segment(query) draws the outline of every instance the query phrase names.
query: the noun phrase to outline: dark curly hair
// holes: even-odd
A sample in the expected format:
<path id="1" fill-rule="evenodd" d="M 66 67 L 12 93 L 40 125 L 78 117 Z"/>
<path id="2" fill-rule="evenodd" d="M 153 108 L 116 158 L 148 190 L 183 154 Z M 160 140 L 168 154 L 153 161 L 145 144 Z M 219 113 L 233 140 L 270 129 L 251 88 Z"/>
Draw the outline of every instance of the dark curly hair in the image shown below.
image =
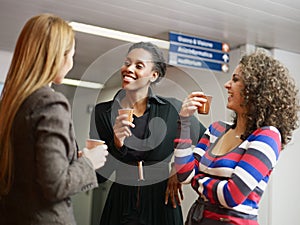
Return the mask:
<path id="1" fill-rule="evenodd" d="M 159 47 L 150 42 L 139 42 L 137 43 L 133 43 L 135 44 L 131 45 L 128 51 L 128 53 L 132 51 L 134 49 L 140 48 L 145 50 L 151 54 L 152 56 L 152 60 L 154 64 L 154 68 L 153 69 L 158 72 L 159 76 L 157 80 L 154 82 L 157 82 L 162 78 L 165 76 L 166 70 L 166 64 L 163 53 L 160 49 Z"/>
<path id="2" fill-rule="evenodd" d="M 262 49 L 258 49 L 254 53 L 243 56 L 239 63 L 242 73 L 242 78 L 246 88 L 241 92 L 245 100 L 244 104 L 248 110 L 246 114 L 247 120 L 246 130 L 241 139 L 246 139 L 250 134 L 258 128 L 264 126 L 274 126 L 280 131 L 282 140 L 282 149 L 291 139 L 293 130 L 294 130 L 299 126 L 298 121 L 299 102 L 298 95 L 298 89 L 295 84 L 294 80 L 290 77 L 288 69 L 280 62 L 269 55 Z M 235 114 L 233 118 L 235 126 L 237 119 L 237 115 Z"/>

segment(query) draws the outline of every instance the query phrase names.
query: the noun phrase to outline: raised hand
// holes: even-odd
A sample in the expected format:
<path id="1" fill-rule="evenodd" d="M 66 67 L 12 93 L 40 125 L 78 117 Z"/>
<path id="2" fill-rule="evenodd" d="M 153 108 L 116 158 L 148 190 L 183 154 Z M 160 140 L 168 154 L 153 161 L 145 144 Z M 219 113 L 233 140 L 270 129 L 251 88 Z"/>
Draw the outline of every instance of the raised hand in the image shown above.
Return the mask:
<path id="1" fill-rule="evenodd" d="M 192 92 L 192 93 L 188 95 L 188 96 L 183 102 L 182 107 L 180 112 L 180 116 L 184 117 L 188 117 L 194 114 L 197 109 L 202 106 L 202 103 L 204 103 L 208 100 L 202 97 L 200 97 L 204 95 L 203 92 Z"/>
<path id="2" fill-rule="evenodd" d="M 121 148 L 124 144 L 124 142 L 125 138 L 131 136 L 132 134 L 130 128 L 134 128 L 135 126 L 132 122 L 128 121 L 128 115 L 124 114 L 122 114 L 118 116 L 117 115 L 115 123 L 113 127 L 114 133 L 114 141 L 115 145 L 117 148 Z"/>

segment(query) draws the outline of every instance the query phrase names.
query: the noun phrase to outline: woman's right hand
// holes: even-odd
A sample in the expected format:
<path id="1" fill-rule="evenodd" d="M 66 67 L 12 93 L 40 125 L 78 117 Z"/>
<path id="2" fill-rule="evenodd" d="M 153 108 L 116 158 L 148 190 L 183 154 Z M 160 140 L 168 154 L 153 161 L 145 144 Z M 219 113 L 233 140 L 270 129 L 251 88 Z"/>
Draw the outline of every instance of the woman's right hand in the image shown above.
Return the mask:
<path id="1" fill-rule="evenodd" d="M 201 97 L 202 96 L 205 94 L 202 92 L 192 92 L 192 93 L 188 95 L 188 96 L 183 102 L 181 110 L 179 114 L 182 117 L 189 117 L 194 114 L 197 109 L 202 106 L 202 103 L 204 103 L 207 101 L 206 99 Z"/>
<path id="2" fill-rule="evenodd" d="M 105 165 L 107 154 L 108 156 L 107 145 L 105 144 L 101 144 L 103 145 L 99 145 L 94 148 L 90 149 L 84 148 L 83 151 L 83 156 L 84 156 L 90 160 L 95 170 L 100 168 Z"/>
<path id="3" fill-rule="evenodd" d="M 130 128 L 134 128 L 135 126 L 133 123 L 128 121 L 128 115 L 124 114 L 122 114 L 118 116 L 117 115 L 115 123 L 113 127 L 114 133 L 114 141 L 115 145 L 117 148 L 121 148 L 124 144 L 124 139 L 132 135 Z"/>

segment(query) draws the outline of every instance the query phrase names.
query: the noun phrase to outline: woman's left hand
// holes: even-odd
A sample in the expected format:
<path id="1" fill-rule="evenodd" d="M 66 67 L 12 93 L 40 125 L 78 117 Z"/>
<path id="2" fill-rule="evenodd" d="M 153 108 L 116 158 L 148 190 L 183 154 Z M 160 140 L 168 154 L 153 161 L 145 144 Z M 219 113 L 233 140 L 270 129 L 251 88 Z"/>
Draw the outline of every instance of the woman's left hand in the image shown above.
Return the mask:
<path id="1" fill-rule="evenodd" d="M 176 171 L 173 165 L 172 168 L 170 176 L 168 180 L 167 188 L 165 194 L 165 204 L 167 205 L 168 203 L 169 197 L 174 208 L 176 208 L 176 203 L 177 201 L 178 205 L 181 205 L 181 202 L 183 199 L 184 198 L 182 188 L 182 184 L 178 181 Z M 179 197 L 180 194 L 180 199 Z"/>

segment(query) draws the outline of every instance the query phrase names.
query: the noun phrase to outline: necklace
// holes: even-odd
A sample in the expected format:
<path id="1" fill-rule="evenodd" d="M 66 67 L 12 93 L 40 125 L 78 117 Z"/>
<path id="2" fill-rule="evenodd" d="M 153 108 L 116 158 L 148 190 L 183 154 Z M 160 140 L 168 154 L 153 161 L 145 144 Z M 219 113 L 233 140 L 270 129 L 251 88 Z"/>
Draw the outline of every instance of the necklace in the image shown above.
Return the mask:
<path id="1" fill-rule="evenodd" d="M 236 135 L 235 138 L 239 139 L 240 137 L 240 135 Z"/>

